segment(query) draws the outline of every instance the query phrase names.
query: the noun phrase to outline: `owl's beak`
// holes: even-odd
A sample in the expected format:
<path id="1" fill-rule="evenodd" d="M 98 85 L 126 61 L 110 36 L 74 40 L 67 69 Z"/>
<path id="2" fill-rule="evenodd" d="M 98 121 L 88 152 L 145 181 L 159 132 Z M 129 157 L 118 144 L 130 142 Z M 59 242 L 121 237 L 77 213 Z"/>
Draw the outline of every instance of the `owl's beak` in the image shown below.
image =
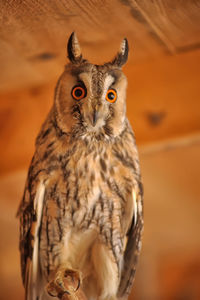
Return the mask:
<path id="1" fill-rule="evenodd" d="M 93 112 L 92 125 L 94 127 L 96 125 L 98 117 L 98 112 L 95 108 Z"/>

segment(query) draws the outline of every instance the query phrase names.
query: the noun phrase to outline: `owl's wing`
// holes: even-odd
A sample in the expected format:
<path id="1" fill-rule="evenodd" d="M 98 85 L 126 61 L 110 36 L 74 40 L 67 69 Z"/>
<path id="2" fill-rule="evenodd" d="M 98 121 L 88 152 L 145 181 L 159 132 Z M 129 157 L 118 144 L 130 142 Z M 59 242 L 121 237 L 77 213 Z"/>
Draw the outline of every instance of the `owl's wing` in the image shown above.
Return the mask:
<path id="1" fill-rule="evenodd" d="M 39 235 L 42 217 L 43 205 L 45 191 L 45 187 L 44 183 L 40 182 L 37 186 L 36 192 L 33 201 L 31 201 L 30 191 L 26 188 L 24 196 L 27 200 L 23 202 L 19 212 L 20 218 L 20 242 L 21 262 L 22 274 L 23 282 L 25 287 L 26 295 L 26 300 L 34 300 L 39 299 L 39 285 L 41 281 L 39 267 Z M 29 202 L 25 202 L 28 200 L 29 197 Z"/>
<path id="2" fill-rule="evenodd" d="M 128 237 L 127 244 L 125 249 L 124 258 L 124 265 L 122 271 L 120 284 L 118 292 L 118 295 L 121 297 L 129 294 L 131 289 L 135 274 L 136 268 L 137 263 L 140 252 L 141 244 L 141 237 L 143 226 L 143 197 L 142 186 L 140 182 L 138 191 L 133 190 L 132 197 L 134 209 L 131 225 L 127 233 L 127 239 Z"/>

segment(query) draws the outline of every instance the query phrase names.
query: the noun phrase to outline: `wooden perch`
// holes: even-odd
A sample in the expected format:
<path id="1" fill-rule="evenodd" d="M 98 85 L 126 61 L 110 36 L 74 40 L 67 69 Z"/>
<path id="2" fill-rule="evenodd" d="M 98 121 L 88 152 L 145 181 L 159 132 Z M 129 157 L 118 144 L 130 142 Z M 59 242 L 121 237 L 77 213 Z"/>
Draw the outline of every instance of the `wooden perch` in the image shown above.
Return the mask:
<path id="1" fill-rule="evenodd" d="M 81 282 L 79 278 L 78 276 L 77 278 L 77 272 L 72 270 L 66 270 L 61 285 L 57 277 L 51 281 L 49 283 L 47 286 L 47 290 L 48 294 L 54 297 L 56 297 L 62 300 L 87 300 L 87 299 L 81 287 Z"/>

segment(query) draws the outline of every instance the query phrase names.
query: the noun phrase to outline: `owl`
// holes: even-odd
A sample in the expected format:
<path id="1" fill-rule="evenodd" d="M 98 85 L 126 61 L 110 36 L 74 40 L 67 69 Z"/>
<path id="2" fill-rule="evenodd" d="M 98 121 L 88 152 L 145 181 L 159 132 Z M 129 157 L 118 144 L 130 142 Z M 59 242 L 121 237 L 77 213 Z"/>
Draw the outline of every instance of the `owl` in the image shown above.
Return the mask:
<path id="1" fill-rule="evenodd" d="M 108 300 L 127 299 L 134 279 L 137 262 L 141 246 L 141 236 L 143 225 L 143 193 L 137 149 L 134 134 L 126 115 L 126 96 L 127 80 L 122 70 L 122 66 L 126 63 L 128 56 L 128 41 L 124 39 L 117 54 L 114 59 L 103 65 L 94 65 L 82 57 L 81 49 L 76 34 L 72 33 L 68 41 L 68 55 L 69 61 L 57 83 L 53 105 L 44 123 L 36 140 L 36 149 L 29 168 L 24 194 L 18 212 L 20 220 L 20 238 L 21 268 L 26 300 L 49 300 L 53 297 L 61 298 L 62 293 L 70 294 L 65 285 L 66 276 L 73 273 L 77 279 L 77 290 L 80 286 L 88 300 Z M 54 292 L 48 288 L 50 283 L 54 288 Z"/>

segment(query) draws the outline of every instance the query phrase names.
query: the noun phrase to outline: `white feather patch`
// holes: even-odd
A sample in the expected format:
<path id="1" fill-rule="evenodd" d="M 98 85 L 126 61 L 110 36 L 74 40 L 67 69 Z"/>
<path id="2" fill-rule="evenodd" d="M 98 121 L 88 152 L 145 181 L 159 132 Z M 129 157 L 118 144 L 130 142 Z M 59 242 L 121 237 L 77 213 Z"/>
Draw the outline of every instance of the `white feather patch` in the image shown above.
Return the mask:
<path id="1" fill-rule="evenodd" d="M 36 300 L 39 292 L 38 289 L 38 285 L 40 284 L 38 276 L 39 256 L 39 231 L 41 223 L 43 207 L 45 189 L 45 185 L 41 182 L 38 188 L 34 201 L 34 209 L 36 213 L 36 222 L 32 223 L 32 228 L 31 230 L 34 237 L 34 241 L 33 252 L 32 261 L 30 265 L 29 274 L 29 276 L 27 288 L 28 288 L 27 295 L 27 300 Z"/>
<path id="2" fill-rule="evenodd" d="M 133 205 L 134 219 L 134 226 L 137 222 L 137 204 L 136 197 L 137 199 L 136 195 L 136 191 L 134 189 L 132 193 L 133 201 Z"/>
<path id="3" fill-rule="evenodd" d="M 102 98 L 103 97 L 104 100 L 106 96 L 106 94 L 107 92 L 109 87 L 113 84 L 115 80 L 113 76 L 109 75 L 105 78 L 104 86 L 104 90 Z"/>
<path id="4" fill-rule="evenodd" d="M 124 39 L 121 43 L 120 47 L 120 51 L 122 54 L 123 56 L 125 54 L 126 44 L 126 40 Z"/>

